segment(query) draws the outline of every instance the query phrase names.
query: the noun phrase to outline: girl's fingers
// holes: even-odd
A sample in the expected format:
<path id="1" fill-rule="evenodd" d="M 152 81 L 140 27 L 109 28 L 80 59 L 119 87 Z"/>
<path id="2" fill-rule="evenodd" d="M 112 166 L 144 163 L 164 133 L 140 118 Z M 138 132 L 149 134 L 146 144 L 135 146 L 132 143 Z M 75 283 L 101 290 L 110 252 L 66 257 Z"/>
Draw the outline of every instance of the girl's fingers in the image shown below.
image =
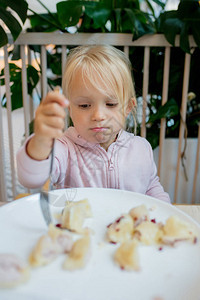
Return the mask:
<path id="1" fill-rule="evenodd" d="M 44 122 L 43 124 L 39 124 L 41 125 L 37 128 L 35 128 L 35 133 L 39 135 L 37 136 L 43 136 L 43 137 L 52 139 L 53 138 L 60 138 L 63 134 L 63 130 L 59 128 L 57 128 L 51 127 L 47 125 Z"/>
<path id="2" fill-rule="evenodd" d="M 55 128 L 64 129 L 64 125 L 65 125 L 64 119 L 57 116 L 51 116 L 39 114 L 38 115 L 35 119 L 35 123 L 34 121 L 35 127 L 40 128 L 42 125 L 43 124 L 47 126 Z"/>
<path id="3" fill-rule="evenodd" d="M 52 102 L 58 103 L 60 106 L 65 107 L 69 106 L 69 102 L 65 97 L 65 96 L 61 94 L 57 91 L 52 91 L 54 92 L 49 92 L 46 97 L 42 100 L 42 104 L 46 104 Z"/>
<path id="4" fill-rule="evenodd" d="M 63 119 L 66 117 L 66 113 L 63 107 L 62 107 L 56 103 L 49 103 L 45 105 L 41 104 L 36 111 L 35 116 L 35 121 L 43 122 L 43 119 L 46 117 L 50 118 L 53 117 L 57 117 Z"/>
<path id="5" fill-rule="evenodd" d="M 44 120 L 45 125 L 49 126 L 50 127 L 59 129 L 63 130 L 65 125 L 65 123 L 63 119 L 58 117 L 46 117 Z"/>
<path id="6" fill-rule="evenodd" d="M 66 115 L 66 113 L 64 109 L 65 107 L 69 106 L 69 101 L 62 95 L 57 91 L 53 91 L 55 92 L 49 92 L 38 107 L 35 114 L 34 131 L 36 135 L 51 138 L 58 138 L 62 136 L 64 127 L 64 119 Z"/>
<path id="7" fill-rule="evenodd" d="M 64 111 L 64 107 L 60 106 L 58 103 L 54 102 L 52 102 L 45 104 L 41 104 L 39 107 L 37 112 L 41 113 L 45 115 L 52 116 L 57 116 L 63 118 L 65 118 L 66 114 L 65 109 Z"/>

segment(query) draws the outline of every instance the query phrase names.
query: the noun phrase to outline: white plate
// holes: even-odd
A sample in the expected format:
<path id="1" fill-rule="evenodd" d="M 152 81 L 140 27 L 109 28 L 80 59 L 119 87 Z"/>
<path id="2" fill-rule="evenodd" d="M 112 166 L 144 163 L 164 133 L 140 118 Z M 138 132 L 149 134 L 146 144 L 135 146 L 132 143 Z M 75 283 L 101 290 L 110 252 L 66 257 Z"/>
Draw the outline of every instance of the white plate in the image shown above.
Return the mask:
<path id="1" fill-rule="evenodd" d="M 164 222 L 171 215 L 175 214 L 196 225 L 197 229 L 200 235 L 200 226 L 191 218 L 171 205 L 145 195 L 120 190 L 85 188 L 75 189 L 75 200 L 80 200 L 86 197 L 90 202 L 94 217 L 89 221 L 89 225 L 94 229 L 95 233 L 92 239 L 92 258 L 85 269 L 72 272 L 62 270 L 62 264 L 65 258 L 63 255 L 50 265 L 32 270 L 29 282 L 12 290 L 0 290 L 0 299 L 5 300 L 17 299 L 38 300 L 121 300 L 154 300 L 158 299 L 167 300 L 193 300 L 200 299 L 200 241 L 196 244 L 182 243 L 173 248 L 165 247 L 160 251 L 155 247 L 139 246 L 141 272 L 129 272 L 122 270 L 115 265 L 112 259 L 113 253 L 119 246 L 103 243 L 106 227 L 110 223 L 123 213 L 128 212 L 130 208 L 137 206 L 143 203 L 149 208 L 157 206 L 155 210 L 151 211 L 151 217 Z M 40 236 L 48 231 L 42 216 L 39 204 L 39 195 L 35 194 L 4 206 L 0 208 L 0 253 L 14 253 L 26 261 L 32 248 Z M 60 204 L 57 208 L 53 207 L 52 211 L 61 210 Z"/>

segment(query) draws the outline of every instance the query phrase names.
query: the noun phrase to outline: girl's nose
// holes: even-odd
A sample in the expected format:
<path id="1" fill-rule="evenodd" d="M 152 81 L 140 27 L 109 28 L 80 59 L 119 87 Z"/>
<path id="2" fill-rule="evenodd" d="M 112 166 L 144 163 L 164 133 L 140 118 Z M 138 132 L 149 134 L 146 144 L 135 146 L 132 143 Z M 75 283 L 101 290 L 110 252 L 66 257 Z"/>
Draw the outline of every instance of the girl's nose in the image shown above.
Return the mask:
<path id="1" fill-rule="evenodd" d="M 105 115 L 104 108 L 99 105 L 100 106 L 98 106 L 93 109 L 92 118 L 93 121 L 101 121 L 105 119 Z"/>

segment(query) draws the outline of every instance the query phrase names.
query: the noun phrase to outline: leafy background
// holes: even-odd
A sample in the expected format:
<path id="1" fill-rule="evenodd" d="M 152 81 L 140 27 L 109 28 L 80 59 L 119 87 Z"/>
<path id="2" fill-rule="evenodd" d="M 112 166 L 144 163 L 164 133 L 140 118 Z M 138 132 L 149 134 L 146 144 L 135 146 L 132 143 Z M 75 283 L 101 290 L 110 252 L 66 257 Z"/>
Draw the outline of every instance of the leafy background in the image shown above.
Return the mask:
<path id="1" fill-rule="evenodd" d="M 171 63 L 169 85 L 168 102 L 161 107 L 163 72 L 164 52 L 163 48 L 152 47 L 150 55 L 150 74 L 149 85 L 147 127 L 147 138 L 154 149 L 158 144 L 160 125 L 160 118 L 165 117 L 167 121 L 166 136 L 171 137 L 177 137 L 179 128 L 180 118 L 179 114 L 182 95 L 183 70 L 185 53 L 191 53 L 191 64 L 190 79 L 187 112 L 187 126 L 188 136 L 193 137 L 197 136 L 197 130 L 200 119 L 200 91 L 199 86 L 200 70 L 199 66 L 200 60 L 200 10 L 199 1 L 195 0 L 181 0 L 177 10 L 169 11 L 165 11 L 165 3 L 159 0 L 142 0 L 147 9 L 143 12 L 140 0 L 110 0 L 88 1 L 76 0 L 60 1 L 56 7 L 56 12 L 52 13 L 40 0 L 37 0 L 47 13 L 39 14 L 31 10 L 28 6 L 27 2 L 23 0 L 0 0 L 0 18 L 7 26 L 11 33 L 14 41 L 18 36 L 27 17 L 30 21 L 30 26 L 26 31 L 33 32 L 51 32 L 55 31 L 66 32 L 71 32 L 72 28 L 79 32 L 102 32 L 131 33 L 134 41 L 145 34 L 163 33 L 170 44 L 174 45 L 176 35 L 180 34 L 180 48 L 171 47 Z M 47 65 L 52 74 L 48 78 L 48 84 L 51 89 L 57 85 L 61 85 L 61 50 L 59 46 L 55 46 L 54 48 L 47 52 Z M 130 47 L 130 58 L 133 68 L 133 74 L 135 83 L 137 98 L 141 98 L 143 75 L 143 60 L 144 52 L 141 47 Z M 10 64 L 11 97 L 13 110 L 22 107 L 21 73 L 21 69 L 13 63 Z M 41 74 L 40 63 L 37 69 L 32 66 L 28 66 L 27 72 L 28 90 L 29 95 L 33 95 Z M 0 46 L 6 45 L 8 41 L 7 34 L 2 26 L 0 27 Z M 19 49 L 16 46 L 9 54 L 12 59 L 19 59 Z M 189 42 L 189 35 L 192 35 L 198 47 L 194 49 L 191 48 Z M 40 52 L 40 48 L 36 46 L 30 46 L 31 50 L 34 52 L 35 58 Z M 4 86 L 4 69 L 0 74 L 0 84 Z M 2 100 L 2 105 L 6 106 L 6 99 L 4 94 Z M 160 14 L 157 17 L 155 11 L 160 10 Z M 138 125 L 138 134 L 140 129 Z"/>

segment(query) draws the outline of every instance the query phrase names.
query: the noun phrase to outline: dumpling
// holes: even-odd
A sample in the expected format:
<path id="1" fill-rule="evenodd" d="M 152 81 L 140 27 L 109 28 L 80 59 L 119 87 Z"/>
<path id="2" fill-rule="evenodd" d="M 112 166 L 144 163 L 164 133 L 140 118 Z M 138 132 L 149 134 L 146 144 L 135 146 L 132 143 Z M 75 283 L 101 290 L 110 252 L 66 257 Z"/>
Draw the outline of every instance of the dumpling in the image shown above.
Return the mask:
<path id="1" fill-rule="evenodd" d="M 134 227 L 138 226 L 141 222 L 145 221 L 149 221 L 150 220 L 149 216 L 149 212 L 146 206 L 144 204 L 133 208 L 129 211 L 129 213 L 132 218 L 134 222 Z"/>
<path id="2" fill-rule="evenodd" d="M 196 229 L 193 225 L 188 222 L 182 220 L 177 216 L 172 216 L 167 219 L 166 223 L 163 227 L 163 235 L 162 239 L 163 243 L 172 245 L 176 242 L 181 241 L 185 241 L 183 240 L 194 242 L 194 244 L 197 240 L 198 235 Z"/>
<path id="3" fill-rule="evenodd" d="M 54 260 L 59 255 L 60 251 L 60 250 L 59 246 L 55 243 L 53 241 L 50 236 L 46 235 L 44 235 L 40 237 L 37 243 L 33 249 L 29 257 L 29 262 L 31 266 L 36 267 L 37 267 L 48 264 Z"/>
<path id="4" fill-rule="evenodd" d="M 119 265 L 121 269 L 124 269 L 129 271 L 133 270 L 137 271 L 140 270 L 139 257 L 138 246 L 138 242 L 135 240 L 128 240 L 130 241 L 123 242 L 116 251 L 114 255 L 114 261 Z"/>
<path id="5" fill-rule="evenodd" d="M 63 268 L 69 270 L 74 270 L 84 268 L 87 263 L 90 257 L 91 253 L 91 244 L 90 237 L 89 235 L 85 235 L 85 236 L 80 239 L 79 239 L 74 243 L 72 248 L 63 265 Z"/>
<path id="6" fill-rule="evenodd" d="M 60 248 L 60 253 L 66 253 L 70 252 L 70 251 L 72 247 L 73 243 L 72 235 L 67 230 L 63 229 L 57 227 L 52 224 L 50 224 L 49 227 L 48 234 L 51 238 L 53 241 L 53 242 L 57 244 L 58 248 Z"/>
<path id="7" fill-rule="evenodd" d="M 29 257 L 29 259 L 30 265 L 36 267 L 48 264 L 54 260 L 60 254 L 69 252 L 71 249 L 73 244 L 73 240 L 70 234 L 70 233 L 65 230 L 56 227 L 52 224 L 50 224 L 49 227 L 48 234 L 41 237 L 40 238 L 34 248 Z"/>
<path id="8" fill-rule="evenodd" d="M 135 239 L 136 238 L 142 243 L 146 245 L 160 244 L 163 233 L 159 224 L 154 223 L 150 221 L 146 221 L 141 223 L 136 227 L 134 234 Z"/>
<path id="9" fill-rule="evenodd" d="M 106 238 L 109 242 L 114 243 L 123 242 L 130 239 L 132 237 L 134 228 L 134 224 L 133 220 L 129 214 L 125 214 L 106 227 L 109 229 L 107 229 Z"/>
<path id="10" fill-rule="evenodd" d="M 87 232 L 87 228 L 83 228 L 84 222 L 86 218 L 92 217 L 92 215 L 91 208 L 89 204 L 88 199 L 84 199 L 76 202 L 71 202 L 67 203 L 63 211 L 63 213 L 61 219 L 62 228 L 65 228 L 72 231 L 79 233 L 83 233 Z"/>
<path id="11" fill-rule="evenodd" d="M 26 282 L 30 277 L 30 270 L 27 264 L 14 254 L 0 254 L 0 287 L 3 288 L 11 288 L 17 286 L 22 283 Z"/>

